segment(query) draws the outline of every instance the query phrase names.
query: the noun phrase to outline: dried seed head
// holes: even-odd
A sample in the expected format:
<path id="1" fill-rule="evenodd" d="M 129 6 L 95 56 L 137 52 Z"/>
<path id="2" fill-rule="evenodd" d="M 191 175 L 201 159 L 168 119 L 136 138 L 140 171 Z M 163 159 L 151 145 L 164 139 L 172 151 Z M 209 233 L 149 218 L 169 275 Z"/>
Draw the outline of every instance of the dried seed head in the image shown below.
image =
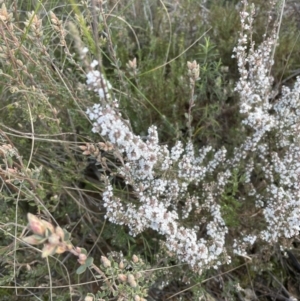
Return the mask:
<path id="1" fill-rule="evenodd" d="M 48 233 L 46 232 L 50 233 L 54 233 L 55 231 L 55 230 L 54 226 L 50 223 L 44 220 L 41 220 L 41 221 L 46 228 L 47 231 L 45 232 Z"/>
<path id="2" fill-rule="evenodd" d="M 108 261 L 108 258 L 104 256 L 101 256 L 101 261 L 104 267 L 106 268 L 111 267 L 111 263 L 109 259 Z"/>
<path id="3" fill-rule="evenodd" d="M 12 21 L 12 13 L 8 13 L 6 7 L 4 3 L 3 3 L 1 8 L 0 11 L 0 20 L 4 22 L 4 23 Z"/>
<path id="4" fill-rule="evenodd" d="M 18 59 L 17 58 L 16 62 L 19 67 L 23 67 L 24 65 L 22 61 Z"/>
<path id="5" fill-rule="evenodd" d="M 66 244 L 62 244 L 58 246 L 55 252 L 57 254 L 61 254 L 67 251 L 68 249 L 68 245 Z"/>
<path id="6" fill-rule="evenodd" d="M 48 241 L 49 243 L 53 245 L 58 245 L 60 242 L 60 236 L 58 234 L 54 233 L 53 233 L 49 236 Z"/>
<path id="7" fill-rule="evenodd" d="M 51 21 L 53 24 L 58 26 L 61 25 L 61 22 L 57 17 L 51 10 L 50 13 L 50 17 Z"/>
<path id="8" fill-rule="evenodd" d="M 119 273 L 118 278 L 121 282 L 126 282 L 127 280 L 127 276 L 124 274 L 120 274 Z"/>
<path id="9" fill-rule="evenodd" d="M 132 260 L 135 264 L 136 263 L 139 261 L 139 258 L 135 255 L 132 256 Z"/>
<path id="10" fill-rule="evenodd" d="M 43 236 L 45 235 L 45 232 L 47 228 L 45 224 L 39 218 L 34 215 L 30 213 L 28 213 L 27 216 L 29 222 L 29 226 L 31 230 L 33 233 L 38 235 Z"/>
<path id="11" fill-rule="evenodd" d="M 27 13 L 27 19 L 24 23 L 26 27 L 30 27 L 28 28 L 33 32 L 34 36 L 39 37 L 40 37 L 43 35 L 42 26 L 42 20 L 38 18 L 37 14 L 33 11 Z"/>
<path id="12" fill-rule="evenodd" d="M 75 249 L 75 253 L 76 251 L 79 255 L 81 252 L 81 248 L 80 247 L 76 247 Z"/>
<path id="13" fill-rule="evenodd" d="M 137 272 L 135 275 L 135 277 L 136 279 L 140 279 L 142 277 L 142 273 L 141 272 Z"/>
<path id="14" fill-rule="evenodd" d="M 134 70 L 138 67 L 137 66 L 136 58 L 134 58 L 131 62 L 130 59 L 128 63 L 126 63 L 126 67 L 129 69 Z"/>
<path id="15" fill-rule="evenodd" d="M 192 62 L 187 61 L 189 62 L 187 62 L 188 70 L 188 76 L 189 76 L 191 81 L 196 82 L 194 81 L 198 80 L 200 73 L 200 69 L 199 65 L 195 60 Z"/>
<path id="16" fill-rule="evenodd" d="M 26 243 L 33 245 L 37 245 L 43 243 L 45 240 L 46 239 L 38 235 L 32 235 L 30 236 L 29 236 L 22 238 L 22 242 L 23 241 Z"/>
<path id="17" fill-rule="evenodd" d="M 62 228 L 58 226 L 57 226 L 55 230 L 55 233 L 59 236 L 62 241 L 64 240 L 64 236 L 65 234 Z"/>
<path id="18" fill-rule="evenodd" d="M 140 301 L 142 299 L 137 295 L 135 295 L 134 300 L 136 301 Z"/>
<path id="19" fill-rule="evenodd" d="M 136 283 L 134 275 L 130 274 L 129 274 L 127 278 L 127 281 L 130 286 L 134 288 L 137 286 L 137 281 Z"/>
<path id="20" fill-rule="evenodd" d="M 119 264 L 119 268 L 122 269 L 124 269 L 125 266 L 122 260 Z"/>
<path id="21" fill-rule="evenodd" d="M 81 253 L 80 255 L 79 253 L 78 260 L 78 261 L 81 265 L 85 264 L 86 258 L 87 260 L 87 256 L 85 254 Z"/>
<path id="22" fill-rule="evenodd" d="M 53 245 L 49 243 L 45 243 L 43 248 L 42 251 L 42 258 L 46 258 L 47 257 L 54 254 L 57 248 L 57 246 L 55 245 Z"/>

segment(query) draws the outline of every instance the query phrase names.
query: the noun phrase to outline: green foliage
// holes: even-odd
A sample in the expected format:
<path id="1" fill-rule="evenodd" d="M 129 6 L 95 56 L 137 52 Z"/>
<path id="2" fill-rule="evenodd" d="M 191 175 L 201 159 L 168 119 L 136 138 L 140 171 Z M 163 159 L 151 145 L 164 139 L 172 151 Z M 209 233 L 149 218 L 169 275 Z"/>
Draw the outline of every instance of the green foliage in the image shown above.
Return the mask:
<path id="1" fill-rule="evenodd" d="M 89 268 L 93 263 L 93 259 L 92 257 L 88 257 L 85 263 L 86 264 L 81 265 L 76 271 L 76 274 L 81 274 L 85 272 L 87 268 Z"/>
<path id="2" fill-rule="evenodd" d="M 237 228 L 239 225 L 239 217 L 241 213 L 239 211 L 243 204 L 238 201 L 236 196 L 239 194 L 239 185 L 244 182 L 244 178 L 240 175 L 238 170 L 234 170 L 231 178 L 228 182 L 228 185 L 226 186 L 224 194 L 222 196 L 222 201 L 221 212 L 226 224 L 229 228 Z"/>

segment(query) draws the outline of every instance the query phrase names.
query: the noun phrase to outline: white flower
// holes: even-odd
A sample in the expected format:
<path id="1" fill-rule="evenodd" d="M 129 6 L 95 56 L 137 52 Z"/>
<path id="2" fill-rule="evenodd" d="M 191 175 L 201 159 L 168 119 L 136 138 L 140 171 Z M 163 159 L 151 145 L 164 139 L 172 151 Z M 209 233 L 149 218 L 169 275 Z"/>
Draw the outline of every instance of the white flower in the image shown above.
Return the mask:
<path id="1" fill-rule="evenodd" d="M 92 69 L 93 69 L 100 63 L 96 60 L 93 60 L 91 64 L 90 65 Z"/>

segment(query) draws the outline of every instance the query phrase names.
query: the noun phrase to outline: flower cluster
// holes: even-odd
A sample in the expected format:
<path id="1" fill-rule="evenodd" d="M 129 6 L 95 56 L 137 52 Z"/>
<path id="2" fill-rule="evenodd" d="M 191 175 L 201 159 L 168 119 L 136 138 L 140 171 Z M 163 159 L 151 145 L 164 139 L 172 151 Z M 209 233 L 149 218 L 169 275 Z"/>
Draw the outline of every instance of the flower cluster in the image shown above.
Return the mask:
<path id="1" fill-rule="evenodd" d="M 87 115 L 93 123 L 93 132 L 98 133 L 113 146 L 114 154 L 122 163 L 117 172 L 132 189 L 133 200 L 129 202 L 115 195 L 113 184 L 106 177 L 106 188 L 103 194 L 106 216 L 111 222 L 128 226 L 132 235 L 137 235 L 149 227 L 165 237 L 165 246 L 183 262 L 187 262 L 194 270 L 200 271 L 208 267 L 217 267 L 223 263 L 231 261 L 226 252 L 231 248 L 234 253 L 245 256 L 247 248 L 259 239 L 268 243 L 280 242 L 297 234 L 300 229 L 299 215 L 300 211 L 300 159 L 300 142 L 299 137 L 300 113 L 300 77 L 297 81 L 293 89 L 283 88 L 281 98 L 271 103 L 273 79 L 270 75 L 270 69 L 273 63 L 273 54 L 277 41 L 275 30 L 269 36 L 265 35 L 262 43 L 256 47 L 252 39 L 254 7 L 247 11 L 248 3 L 244 0 L 244 9 L 241 13 L 242 29 L 238 43 L 234 51 L 241 77 L 235 86 L 240 99 L 240 113 L 243 118 L 241 126 L 246 138 L 229 156 L 225 148 L 215 149 L 207 145 L 196 151 L 191 140 L 185 145 L 179 140 L 171 149 L 159 143 L 157 131 L 155 125 L 149 128 L 147 137 L 143 138 L 133 133 L 129 121 L 123 119 L 118 109 L 118 100 L 115 99 L 108 104 L 96 104 L 87 110 Z M 243 175 L 243 195 L 235 196 L 235 201 L 248 208 L 249 212 L 261 212 L 263 229 L 247 228 L 230 246 L 226 246 L 226 237 L 229 232 L 222 215 L 222 203 L 226 188 L 231 182 L 235 171 Z M 94 70 L 97 64 L 92 62 L 92 69 L 87 76 L 87 83 L 101 98 L 109 98 L 110 84 L 99 71 Z M 199 66 L 195 61 L 188 64 L 188 74 L 195 81 L 199 76 Z M 197 223 L 189 226 L 185 223 L 191 214 Z M 137 68 L 136 60 L 130 64 Z M 189 189 L 192 185 L 198 189 Z"/>
<path id="2" fill-rule="evenodd" d="M 196 270 L 200 270 L 209 265 L 219 266 L 222 262 L 219 258 L 221 254 L 226 263 L 229 259 L 224 248 L 227 229 L 221 216 L 220 207 L 215 201 L 216 196 L 211 185 L 202 190 L 207 200 L 201 205 L 199 195 L 189 195 L 188 188 L 191 183 L 200 184 L 207 175 L 213 174 L 215 170 L 226 158 L 226 150 L 223 148 L 214 152 L 211 147 L 205 147 L 195 154 L 193 143 L 189 142 L 185 148 L 180 141 L 171 149 L 159 144 L 157 131 L 154 125 L 148 129 L 148 136 L 144 139 L 132 132 L 129 122 L 124 120 L 118 110 L 118 103 L 115 99 L 109 104 L 96 104 L 87 110 L 88 117 L 93 121 L 93 132 L 98 133 L 110 143 L 118 154 L 118 158 L 122 157 L 122 164 L 117 171 L 124 179 L 125 183 L 130 184 L 134 192 L 135 198 L 132 203 L 125 202 L 121 199 L 115 196 L 113 187 L 107 177 L 106 189 L 103 195 L 104 206 L 106 207 L 106 218 L 114 223 L 128 225 L 131 235 L 136 235 L 149 227 L 166 237 L 166 246 L 177 255 L 180 260 L 189 264 Z M 180 220 L 186 219 L 195 207 L 200 217 L 202 213 L 211 214 L 211 221 L 207 223 L 207 238 L 198 238 L 197 234 L 202 223 L 206 223 L 205 219 L 200 220 L 199 224 L 191 228 L 185 227 Z M 180 217 L 177 206 L 181 200 L 185 204 Z M 87 84 L 96 83 L 100 81 L 91 80 L 91 74 L 99 74 L 95 71 L 88 75 Z M 212 154 L 212 160 L 207 159 L 208 154 Z M 220 188 L 218 194 L 223 193 Z M 229 177 L 230 173 L 225 176 Z"/>
<path id="3" fill-rule="evenodd" d="M 299 161 L 300 157 L 299 130 L 300 121 L 299 114 L 300 79 L 298 78 L 293 89 L 283 87 L 281 97 L 274 102 L 272 88 L 273 79 L 270 75 L 270 69 L 273 63 L 272 55 L 277 42 L 276 27 L 269 37 L 265 36 L 263 42 L 255 49 L 253 41 L 247 48 L 248 40 L 252 41 L 254 6 L 249 12 L 245 11 L 248 6 L 247 1 L 243 1 L 245 8 L 241 15 L 242 30 L 238 44 L 234 50 L 240 73 L 240 79 L 235 87 L 240 97 L 240 111 L 244 118 L 242 122 L 249 132 L 248 136 L 243 144 L 236 150 L 232 165 L 237 167 L 241 161 L 246 162 L 245 174 L 247 183 L 249 183 L 251 188 L 248 192 L 249 199 L 254 198 L 257 209 L 262 210 L 266 227 L 256 236 L 268 243 L 286 243 L 286 240 L 298 234 L 300 229 L 300 223 L 297 217 L 300 213 L 299 182 L 300 177 Z M 251 245 L 255 240 L 242 238 L 234 246 L 235 252 L 239 254 L 245 254 L 246 242 Z M 251 177 L 259 173 L 261 185 L 255 184 Z M 247 237 L 257 237 L 249 232 Z"/>
<path id="4" fill-rule="evenodd" d="M 50 223 L 44 220 L 40 219 L 34 215 L 28 213 L 29 228 L 33 233 L 33 235 L 23 238 L 23 242 L 33 245 L 37 245 L 42 244 L 44 245 L 42 252 L 42 257 L 47 257 L 54 254 L 60 254 L 73 249 L 72 245 L 69 240 L 69 233 L 61 228 L 60 226 L 55 227 Z"/>
<path id="5" fill-rule="evenodd" d="M 110 96 L 109 92 L 112 87 L 110 83 L 105 78 L 98 70 L 94 70 L 95 67 L 99 64 L 98 61 L 94 60 L 90 65 L 91 69 L 86 75 L 87 79 L 87 84 L 90 88 L 92 90 L 99 94 L 100 99 L 103 99 L 110 98 Z M 83 53 L 87 50 L 83 49 Z"/>

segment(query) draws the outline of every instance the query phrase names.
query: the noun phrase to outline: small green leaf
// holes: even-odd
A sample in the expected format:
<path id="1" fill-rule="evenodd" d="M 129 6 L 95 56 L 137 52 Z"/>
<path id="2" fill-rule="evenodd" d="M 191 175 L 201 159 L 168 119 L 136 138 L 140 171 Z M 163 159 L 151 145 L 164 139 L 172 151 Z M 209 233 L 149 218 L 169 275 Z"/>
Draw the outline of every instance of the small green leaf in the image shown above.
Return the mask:
<path id="1" fill-rule="evenodd" d="M 79 274 L 77 275 L 84 273 L 85 272 L 87 267 L 85 266 L 87 265 L 82 265 L 76 270 L 76 274 Z"/>
<path id="2" fill-rule="evenodd" d="M 63 229 L 64 235 L 64 241 L 69 241 L 71 236 L 69 232 L 67 230 Z"/>
<path id="3" fill-rule="evenodd" d="M 49 237 L 52 233 L 50 229 L 48 228 L 46 228 L 45 233 L 45 237 Z"/>
<path id="4" fill-rule="evenodd" d="M 119 267 L 119 264 L 117 262 L 113 262 L 113 267 L 116 271 Z"/>
<path id="5" fill-rule="evenodd" d="M 87 250 L 83 248 L 79 248 L 81 249 L 81 253 L 87 255 Z"/>
<path id="6" fill-rule="evenodd" d="M 25 237 L 21 240 L 24 242 L 32 245 L 37 245 L 43 243 L 48 239 L 46 238 L 45 238 L 39 235 L 32 235 L 30 236 Z"/>
<path id="7" fill-rule="evenodd" d="M 86 260 L 85 265 L 86 267 L 90 267 L 93 263 L 93 257 L 88 257 Z"/>
<path id="8" fill-rule="evenodd" d="M 118 290 L 114 290 L 116 291 L 113 291 L 113 296 L 116 297 L 119 295 L 119 291 Z"/>

